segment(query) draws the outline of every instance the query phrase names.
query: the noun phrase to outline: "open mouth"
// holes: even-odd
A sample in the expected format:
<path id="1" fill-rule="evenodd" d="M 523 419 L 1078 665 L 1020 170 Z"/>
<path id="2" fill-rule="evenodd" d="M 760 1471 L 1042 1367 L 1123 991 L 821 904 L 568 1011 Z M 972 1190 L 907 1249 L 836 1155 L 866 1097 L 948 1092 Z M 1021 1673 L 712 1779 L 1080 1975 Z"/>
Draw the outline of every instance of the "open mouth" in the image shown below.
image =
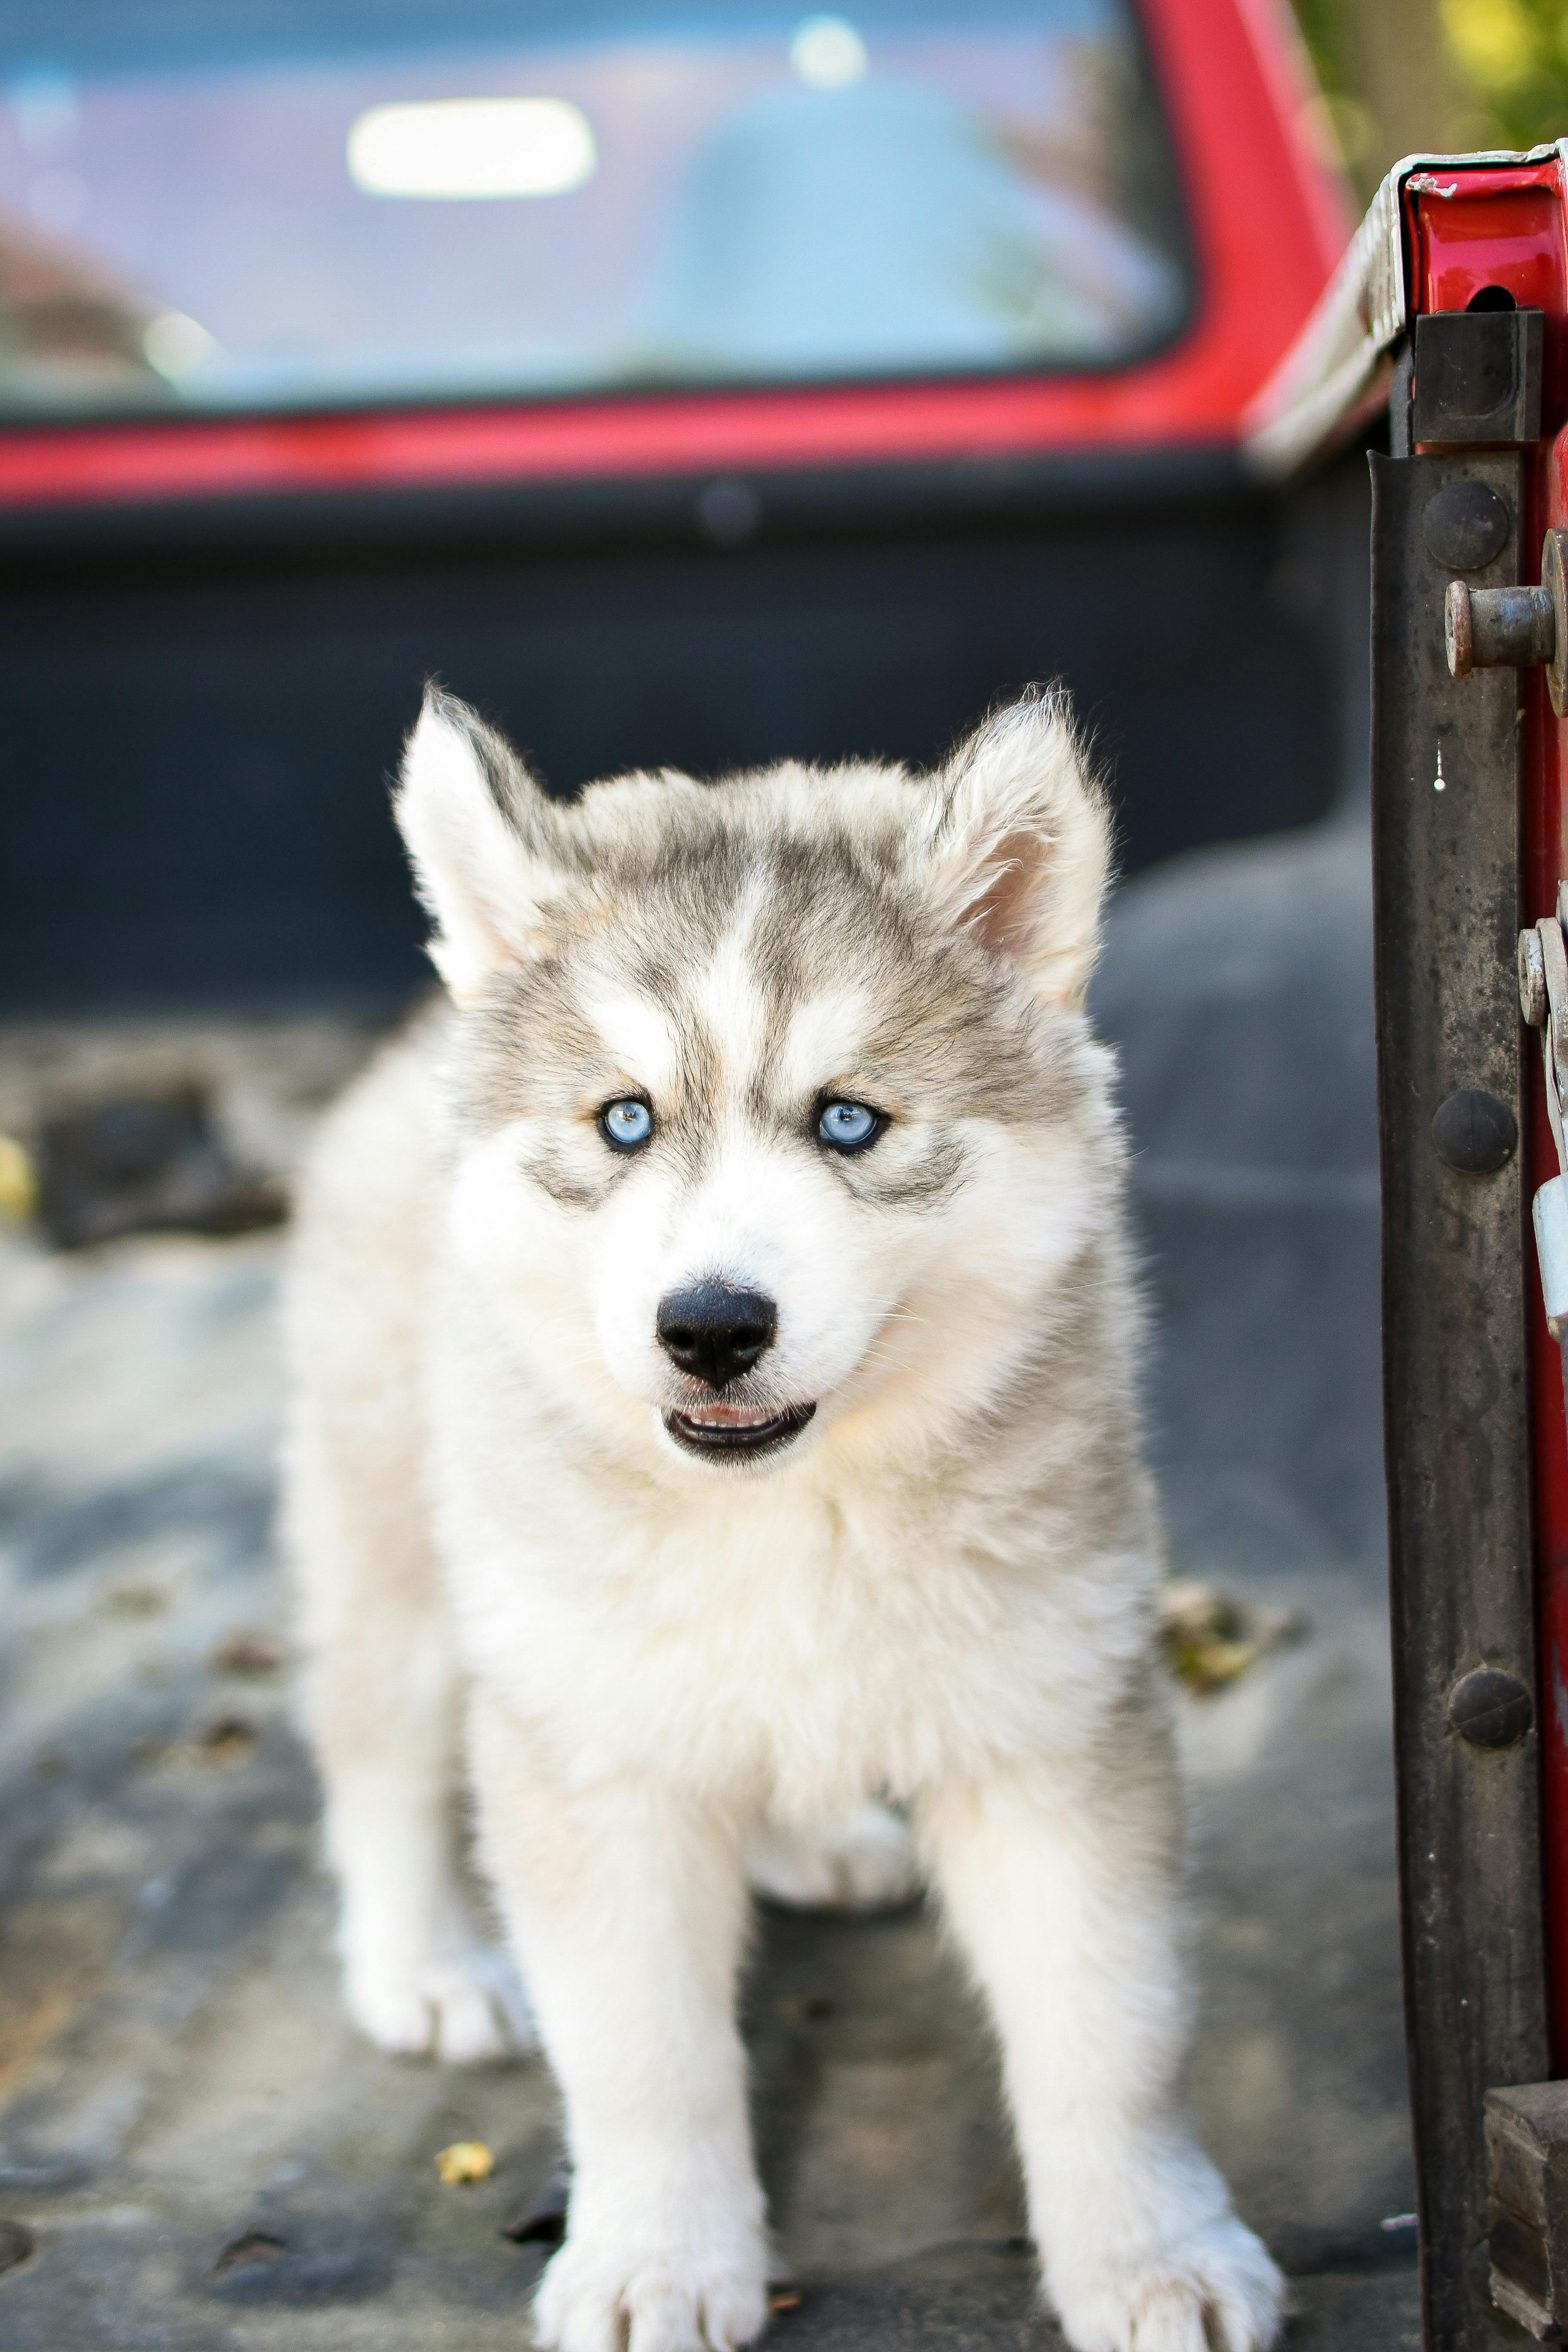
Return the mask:
<path id="1" fill-rule="evenodd" d="M 664 1423 L 670 1435 L 688 1451 L 713 1458 L 753 1458 L 783 1447 L 794 1439 L 811 1419 L 817 1407 L 812 1402 L 771 1414 L 750 1413 L 732 1406 L 715 1404 L 691 1413 L 671 1411 L 664 1414 Z"/>

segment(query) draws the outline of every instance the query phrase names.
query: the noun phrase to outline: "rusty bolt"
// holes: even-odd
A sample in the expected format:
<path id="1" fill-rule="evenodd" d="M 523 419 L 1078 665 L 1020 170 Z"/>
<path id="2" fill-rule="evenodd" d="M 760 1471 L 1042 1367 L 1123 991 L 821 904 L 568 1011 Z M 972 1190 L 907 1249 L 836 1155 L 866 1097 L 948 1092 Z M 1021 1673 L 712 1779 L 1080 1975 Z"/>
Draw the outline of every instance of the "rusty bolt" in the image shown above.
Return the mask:
<path id="1" fill-rule="evenodd" d="M 1445 641 L 1448 669 L 1456 678 L 1468 677 L 1477 667 L 1525 667 L 1552 661 L 1556 649 L 1556 622 L 1551 589 L 1519 585 L 1472 591 L 1463 581 L 1452 581 L 1445 596 Z"/>

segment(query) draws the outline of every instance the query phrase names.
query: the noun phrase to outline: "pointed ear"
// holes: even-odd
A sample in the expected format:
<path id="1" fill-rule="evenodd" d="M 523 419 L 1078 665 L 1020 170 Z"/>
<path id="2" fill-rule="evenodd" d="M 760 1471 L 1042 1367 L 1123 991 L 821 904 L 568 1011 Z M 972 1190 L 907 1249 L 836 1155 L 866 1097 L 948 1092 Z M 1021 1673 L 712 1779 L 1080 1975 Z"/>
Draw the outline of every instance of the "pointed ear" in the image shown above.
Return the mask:
<path id="1" fill-rule="evenodd" d="M 1064 691 L 1053 689 L 1031 694 L 992 717 L 959 748 L 931 786 L 930 820 L 915 854 L 928 890 L 933 887 L 947 919 L 972 929 L 987 946 L 1015 959 L 1032 991 L 1041 1000 L 1073 1006 L 1081 1003 L 1099 949 L 1100 908 L 1110 870 L 1110 823 L 1106 795 L 1089 773 Z"/>
<path id="2" fill-rule="evenodd" d="M 460 1003 L 475 1000 L 497 971 L 542 952 L 546 908 L 570 879 L 571 864 L 561 819 L 509 744 L 464 704 L 431 688 L 405 745 L 393 810 L 414 866 L 416 889 L 435 925 L 427 950 L 453 997 Z"/>

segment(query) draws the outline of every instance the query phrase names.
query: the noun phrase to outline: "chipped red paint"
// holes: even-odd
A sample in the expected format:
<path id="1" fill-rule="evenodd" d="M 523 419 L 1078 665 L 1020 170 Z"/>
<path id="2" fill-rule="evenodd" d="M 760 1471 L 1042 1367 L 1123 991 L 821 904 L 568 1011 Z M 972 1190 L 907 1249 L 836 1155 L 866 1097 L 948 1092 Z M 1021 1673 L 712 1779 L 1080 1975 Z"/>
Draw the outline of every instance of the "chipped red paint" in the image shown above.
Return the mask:
<path id="1" fill-rule="evenodd" d="M 0 508 L 105 505 L 283 493 L 601 479 L 664 474 L 942 461 L 989 455 L 1107 450 L 1233 440 L 1242 411 L 1309 315 L 1351 226 L 1342 187 L 1312 154 L 1300 125 L 1306 93 L 1282 3 L 1272 0 L 1142 0 L 1145 29 L 1185 187 L 1199 280 L 1194 317 L 1169 350 L 1117 372 L 355 412 L 20 428 L 0 433 Z"/>

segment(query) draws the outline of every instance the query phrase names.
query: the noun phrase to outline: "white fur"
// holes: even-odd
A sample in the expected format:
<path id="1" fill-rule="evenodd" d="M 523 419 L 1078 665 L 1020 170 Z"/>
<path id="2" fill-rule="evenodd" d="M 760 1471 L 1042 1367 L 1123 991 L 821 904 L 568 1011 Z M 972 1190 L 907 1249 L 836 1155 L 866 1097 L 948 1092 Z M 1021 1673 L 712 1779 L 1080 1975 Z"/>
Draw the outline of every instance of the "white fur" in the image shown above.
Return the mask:
<path id="1" fill-rule="evenodd" d="M 395 810 L 415 866 L 420 895 L 436 923 L 429 953 L 457 1002 L 472 1003 L 498 967 L 513 956 L 533 952 L 542 940 L 543 920 L 559 878 L 548 854 L 549 814 L 539 810 L 541 841 L 525 842 L 506 820 L 495 795 L 476 769 L 472 749 L 437 698 L 428 698 L 406 747 Z"/>
<path id="2" fill-rule="evenodd" d="M 1159 1540 L 1131 1405 L 1141 1335 L 1120 1233 L 1121 1158 L 1104 1058 L 1075 1010 L 1092 957 L 1106 835 L 1058 704 L 1006 713 L 929 784 L 873 769 L 742 779 L 715 803 L 680 778 L 597 786 L 576 812 L 499 804 L 464 731 L 429 712 L 413 740 L 399 806 L 455 995 L 481 1001 L 453 1030 L 430 1019 L 388 1054 L 328 1124 L 303 1202 L 289 1319 L 295 1377 L 289 1504 L 353 2011 L 383 2046 L 483 2055 L 522 2014 L 468 1942 L 446 1841 L 461 1705 L 481 1851 L 564 2095 L 575 2173 L 569 2236 L 540 2293 L 541 2341 L 571 2351 L 716 2352 L 750 2341 L 764 2324 L 765 2240 L 732 2005 L 747 1922 L 745 1879 L 786 1902 L 901 1900 L 918 1848 L 995 2017 L 1047 2283 L 1078 2352 L 1258 2352 L 1276 2338 L 1282 2286 L 1190 2132 L 1182 2087 L 1188 2011 L 1175 1936 L 1181 1822 L 1152 1633 Z M 909 1045 L 930 1009 L 910 980 L 825 966 L 786 1019 L 772 1066 L 761 932 L 768 843 L 826 827 L 883 845 L 863 917 L 899 891 L 904 926 L 957 944 L 951 971 L 991 1009 L 953 1050 Z M 691 1459 L 663 1426 L 688 1392 L 654 1336 L 662 1297 L 719 1273 L 778 1302 L 778 1338 L 755 1377 L 767 1410 L 813 1401 L 816 1414 L 785 1452 L 748 1465 Z M 624 948 L 643 919 L 666 950 L 678 913 L 640 914 L 637 857 L 698 831 L 715 808 L 755 862 L 721 938 L 694 955 L 682 1013 L 640 994 Z M 602 1090 L 636 1083 L 675 1121 L 686 1069 L 709 1071 L 692 1146 L 613 1166 L 592 1122 Z M 893 1107 L 877 1157 L 847 1170 L 821 1151 L 800 1104 L 855 1080 Z M 556 954 L 594 1044 L 563 1066 L 507 1009 L 506 990 Z M 986 1058 L 1038 1074 L 1033 1109 L 983 1108 Z M 558 1198 L 528 1173 L 541 1152 L 597 1194 Z M 506 1039 L 546 1059 L 510 1088 Z M 945 1151 L 961 1177 L 913 1189 Z"/>

